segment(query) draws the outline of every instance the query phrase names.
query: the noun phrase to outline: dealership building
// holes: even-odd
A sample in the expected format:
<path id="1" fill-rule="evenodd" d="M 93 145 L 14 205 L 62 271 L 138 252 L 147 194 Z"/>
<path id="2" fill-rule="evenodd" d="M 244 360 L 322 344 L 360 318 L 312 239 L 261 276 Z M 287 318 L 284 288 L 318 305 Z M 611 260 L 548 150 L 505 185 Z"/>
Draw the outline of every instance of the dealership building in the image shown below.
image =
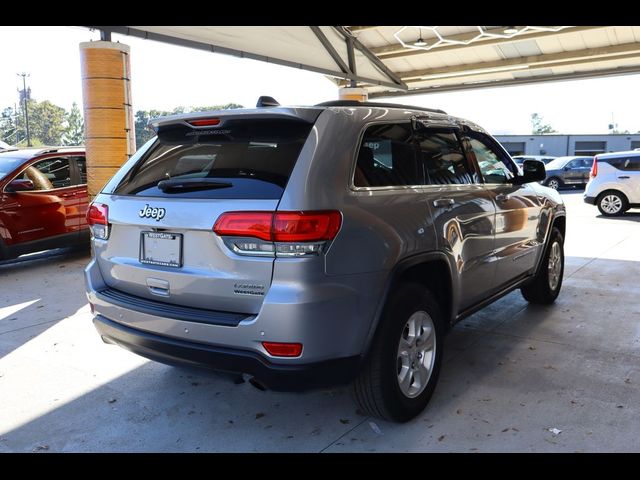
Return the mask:
<path id="1" fill-rule="evenodd" d="M 511 155 L 539 155 L 560 156 L 583 155 L 595 155 L 600 153 L 631 150 L 640 148 L 640 133 L 636 134 L 617 134 L 585 135 L 581 134 L 571 135 L 548 134 L 542 135 L 495 135 L 495 137 Z"/>

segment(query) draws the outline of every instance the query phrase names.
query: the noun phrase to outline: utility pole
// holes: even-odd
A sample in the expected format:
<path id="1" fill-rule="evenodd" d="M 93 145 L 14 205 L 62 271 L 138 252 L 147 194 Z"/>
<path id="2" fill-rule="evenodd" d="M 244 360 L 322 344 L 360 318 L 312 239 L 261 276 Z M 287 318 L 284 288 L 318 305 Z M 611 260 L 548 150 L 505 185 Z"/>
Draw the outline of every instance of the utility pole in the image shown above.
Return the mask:
<path id="1" fill-rule="evenodd" d="M 29 122 L 28 117 L 28 105 L 27 98 L 26 81 L 26 77 L 30 76 L 29 74 L 22 72 L 24 73 L 18 73 L 17 75 L 22 77 L 23 81 L 23 85 L 24 107 L 24 111 L 26 130 L 27 139 L 28 147 L 32 146 L 30 138 Z"/>

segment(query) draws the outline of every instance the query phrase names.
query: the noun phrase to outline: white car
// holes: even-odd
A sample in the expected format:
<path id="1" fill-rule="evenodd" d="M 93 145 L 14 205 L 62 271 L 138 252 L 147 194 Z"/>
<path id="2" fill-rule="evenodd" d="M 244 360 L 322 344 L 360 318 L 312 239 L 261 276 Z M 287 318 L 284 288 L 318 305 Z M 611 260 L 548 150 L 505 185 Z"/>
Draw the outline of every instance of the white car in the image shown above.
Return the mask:
<path id="1" fill-rule="evenodd" d="M 606 216 L 614 216 L 621 215 L 631 208 L 640 208 L 640 151 L 626 151 L 596 155 L 590 173 L 590 178 L 584 193 L 584 201 L 589 204 L 596 205 L 602 214 Z"/>

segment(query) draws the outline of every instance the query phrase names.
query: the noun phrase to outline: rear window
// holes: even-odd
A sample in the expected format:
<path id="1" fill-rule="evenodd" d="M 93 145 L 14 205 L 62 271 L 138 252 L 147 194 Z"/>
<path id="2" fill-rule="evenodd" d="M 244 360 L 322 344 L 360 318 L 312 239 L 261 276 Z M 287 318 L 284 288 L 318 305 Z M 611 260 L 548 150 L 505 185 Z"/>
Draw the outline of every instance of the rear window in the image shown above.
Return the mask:
<path id="1" fill-rule="evenodd" d="M 220 128 L 198 130 L 183 126 L 176 126 L 160 131 L 157 142 L 125 176 L 113 193 L 121 195 L 134 195 L 156 197 L 235 199 L 279 199 L 282 195 L 299 154 L 312 126 L 306 122 L 270 119 L 266 120 L 228 120 Z M 163 180 L 182 181 L 184 185 L 194 182 L 201 187 L 178 188 L 164 189 L 158 188 L 158 182 Z"/>

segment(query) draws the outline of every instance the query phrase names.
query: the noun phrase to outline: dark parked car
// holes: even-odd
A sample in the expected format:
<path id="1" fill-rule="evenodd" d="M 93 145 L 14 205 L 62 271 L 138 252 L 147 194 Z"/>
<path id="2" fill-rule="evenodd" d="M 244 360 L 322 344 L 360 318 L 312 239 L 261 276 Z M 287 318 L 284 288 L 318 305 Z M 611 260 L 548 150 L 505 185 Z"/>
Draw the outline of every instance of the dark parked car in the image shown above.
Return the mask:
<path id="1" fill-rule="evenodd" d="M 526 155 L 519 155 L 517 156 L 513 156 L 512 158 L 517 165 L 522 166 L 524 160 L 535 160 L 542 161 L 546 165 L 552 161 L 557 157 L 549 156 Z"/>
<path id="2" fill-rule="evenodd" d="M 85 217 L 89 199 L 87 191 L 85 153 L 83 148 L 73 147 L 71 148 L 19 149 L 6 150 L 0 153 L 0 260 L 14 258 L 22 254 L 83 243 L 88 245 L 89 232 Z"/>
<path id="3" fill-rule="evenodd" d="M 561 187 L 574 185 L 585 186 L 589 180 L 589 175 L 593 162 L 593 157 L 589 156 L 566 156 L 559 157 L 546 165 L 546 170 L 547 176 L 543 184 L 556 190 Z"/>

